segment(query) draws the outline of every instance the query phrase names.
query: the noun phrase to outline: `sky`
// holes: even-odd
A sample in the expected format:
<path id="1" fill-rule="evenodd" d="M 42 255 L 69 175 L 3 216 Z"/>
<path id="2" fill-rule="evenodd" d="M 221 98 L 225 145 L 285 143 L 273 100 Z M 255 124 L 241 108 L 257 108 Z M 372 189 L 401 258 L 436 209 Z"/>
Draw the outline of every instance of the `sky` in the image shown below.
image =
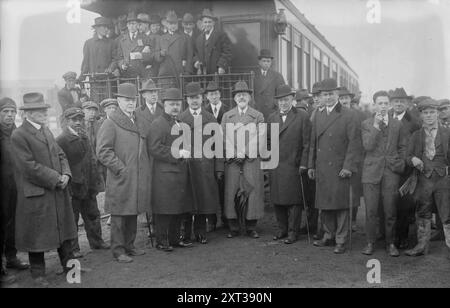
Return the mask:
<path id="1" fill-rule="evenodd" d="M 438 99 L 446 97 L 450 99 L 450 4 L 450 0 L 381 0 L 380 23 L 369 23 L 367 17 L 370 10 L 367 6 L 371 0 L 291 0 L 299 9 L 346 59 L 359 76 L 360 87 L 366 100 L 377 90 L 404 87 L 409 94 L 418 95 L 428 95 Z M 19 97 L 21 93 L 8 93 L 19 87 L 24 91 L 33 86 L 63 85 L 61 74 L 69 70 L 80 72 L 83 42 L 92 36 L 91 26 L 96 14 L 81 9 L 79 22 L 69 23 L 71 8 L 67 5 L 74 0 L 0 0 L 0 36 L 2 43 L 0 54 L 0 86 L 4 95 L 15 95 Z"/>

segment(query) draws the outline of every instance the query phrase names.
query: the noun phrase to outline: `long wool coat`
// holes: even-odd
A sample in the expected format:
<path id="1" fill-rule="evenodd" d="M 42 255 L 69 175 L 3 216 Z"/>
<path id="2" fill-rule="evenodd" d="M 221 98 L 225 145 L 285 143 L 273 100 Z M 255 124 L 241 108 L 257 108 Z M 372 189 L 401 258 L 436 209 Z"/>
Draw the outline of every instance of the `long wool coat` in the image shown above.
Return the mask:
<path id="1" fill-rule="evenodd" d="M 147 132 L 140 130 L 139 125 L 134 123 L 118 108 L 109 118 L 104 121 L 98 133 L 97 140 L 97 158 L 107 169 L 105 200 L 110 206 L 111 214 L 120 216 L 135 215 L 145 212 L 150 212 L 150 205 L 151 192 L 149 188 L 150 176 L 150 163 L 147 148 Z M 137 117 L 135 122 L 140 121 Z"/>
<path id="2" fill-rule="evenodd" d="M 204 158 L 194 158 L 188 162 L 189 166 L 189 173 L 190 181 L 193 187 L 194 213 L 203 214 L 215 214 L 220 207 L 218 186 L 215 177 L 215 172 L 224 171 L 223 159 L 208 158 L 202 157 Z M 189 125 L 191 129 L 191 138 L 192 142 L 191 147 L 191 155 L 194 156 L 194 131 L 203 132 L 203 128 L 210 123 L 217 123 L 217 121 L 212 114 L 209 113 L 204 110 L 201 111 L 202 125 L 194 126 L 194 118 L 189 109 L 187 109 L 179 117 L 180 121 Z M 202 148 L 207 139 L 212 138 L 212 134 L 204 135 L 202 133 Z"/>
<path id="3" fill-rule="evenodd" d="M 246 219 L 250 220 L 263 218 L 264 214 L 264 183 L 263 172 L 261 168 L 261 162 L 259 158 L 246 160 L 243 166 L 243 175 L 248 182 L 254 187 L 249 196 L 248 209 Z M 235 163 L 225 162 L 225 216 L 229 219 L 236 219 L 237 215 L 234 206 L 234 199 L 240 184 L 240 167 Z M 262 114 L 249 106 L 246 113 L 241 117 L 237 107 L 225 113 L 222 119 L 222 127 L 225 141 L 229 138 L 226 128 L 227 123 L 236 124 L 246 124 L 253 123 L 257 124 L 265 122 Z M 246 153 L 248 153 L 249 147 L 248 139 L 246 139 L 245 146 Z M 245 127 L 242 126 L 234 131 L 235 139 L 238 131 Z M 234 143 L 235 149 L 235 153 L 240 149 L 236 149 L 238 143 Z M 265 138 L 265 132 L 257 132 L 260 134 Z M 227 146 L 227 142 L 225 142 L 224 150 Z"/>
<path id="4" fill-rule="evenodd" d="M 279 123 L 279 162 L 277 168 L 270 170 L 270 194 L 272 203 L 279 205 L 298 205 L 302 204 L 302 195 L 299 168 L 301 166 L 307 167 L 308 161 L 309 143 L 311 130 L 311 126 L 308 114 L 303 110 L 292 108 L 288 114 L 284 123 L 283 122 L 279 111 L 272 114 L 268 120 L 268 124 L 275 123 Z M 271 145 L 274 145 L 271 139 Z M 268 133 L 269 138 L 272 136 Z"/>
<path id="5" fill-rule="evenodd" d="M 149 152 L 153 158 L 153 171 L 152 175 L 155 180 L 152 186 L 152 201 L 153 213 L 158 214 L 178 214 L 189 213 L 193 211 L 192 192 L 192 187 L 189 179 L 188 166 L 185 160 L 181 160 L 173 156 L 171 150 L 173 141 L 180 136 L 171 135 L 172 126 L 176 124 L 169 114 L 164 113 L 153 121 L 150 128 L 149 141 Z"/>
<path id="6" fill-rule="evenodd" d="M 331 115 L 327 115 L 326 107 L 322 112 L 317 112 L 313 119 L 309 160 L 309 169 L 316 169 L 316 208 L 323 210 L 343 210 L 349 208 L 350 179 L 339 177 L 340 170 L 345 169 L 354 172 L 358 171 L 356 163 L 361 149 L 361 140 L 359 126 L 352 112 L 344 108 L 338 103 L 330 114 Z"/>
<path id="7" fill-rule="evenodd" d="M 213 74 L 217 72 L 219 67 L 220 67 L 226 70 L 231 64 L 232 56 L 231 47 L 231 43 L 226 33 L 215 28 L 207 41 L 205 34 L 201 34 L 196 38 L 195 43 L 195 48 L 193 64 L 198 61 L 201 62 L 206 70 L 206 74 Z"/>
<path id="8" fill-rule="evenodd" d="M 193 55 L 192 46 L 185 35 L 179 33 L 175 33 L 171 35 L 167 33 L 162 35 L 158 41 L 155 57 L 156 61 L 160 63 L 158 76 L 163 77 L 169 76 L 178 78 L 180 74 L 184 73 L 188 69 L 187 66 L 183 66 L 183 61 L 187 61 L 184 63 L 191 63 Z M 161 50 L 167 51 L 165 56 L 161 55 Z"/>
<path id="9" fill-rule="evenodd" d="M 19 251 L 30 252 L 43 252 L 54 249 L 59 248 L 64 241 L 75 239 L 77 235 L 70 194 L 67 187 L 63 190 L 56 187 L 62 173 L 71 176 L 69 165 L 63 150 L 59 147 L 50 131 L 46 128 L 46 134 L 37 129 L 25 119 L 22 125 L 14 131 L 11 138 L 14 154 L 18 199 L 16 213 L 16 247 Z"/>
<path id="10" fill-rule="evenodd" d="M 276 100 L 274 99 L 276 88 L 280 86 L 285 84 L 284 79 L 281 74 L 271 69 L 268 70 L 266 76 L 262 76 L 261 70 L 257 69 L 255 72 L 254 87 L 254 99 L 255 103 L 254 108 L 261 112 L 266 120 L 272 113 L 277 111 L 277 107 Z"/>

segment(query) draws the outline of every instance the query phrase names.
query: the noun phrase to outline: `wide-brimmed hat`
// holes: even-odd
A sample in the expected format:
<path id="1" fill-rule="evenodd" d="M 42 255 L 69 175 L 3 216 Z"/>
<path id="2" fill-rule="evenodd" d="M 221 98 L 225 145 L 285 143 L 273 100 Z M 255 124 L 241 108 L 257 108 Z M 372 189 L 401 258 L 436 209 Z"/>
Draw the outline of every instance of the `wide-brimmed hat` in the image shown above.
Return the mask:
<path id="1" fill-rule="evenodd" d="M 183 99 L 182 94 L 180 89 L 176 88 L 168 88 L 170 89 L 166 89 L 162 98 L 162 99 L 163 104 L 166 100 L 171 100 L 182 101 Z"/>
<path id="2" fill-rule="evenodd" d="M 321 87 L 321 83 L 320 81 L 315 83 L 314 82 L 311 93 L 314 95 L 319 94 L 320 92 Z"/>
<path id="3" fill-rule="evenodd" d="M 288 85 L 281 85 L 276 88 L 274 99 L 279 99 L 290 95 L 294 96 L 295 95 L 295 91 Z"/>
<path id="4" fill-rule="evenodd" d="M 329 79 L 325 79 L 320 82 L 319 93 L 321 92 L 332 91 L 337 90 L 338 88 L 336 80 L 332 78 L 327 78 Z"/>
<path id="5" fill-rule="evenodd" d="M 161 22 L 161 18 L 160 16 L 156 14 L 152 14 L 151 16 L 150 14 L 150 25 L 155 24 L 160 24 Z"/>
<path id="6" fill-rule="evenodd" d="M 69 71 L 70 72 L 66 72 L 62 77 L 65 81 L 70 80 L 76 80 L 77 74 L 75 72 Z"/>
<path id="7" fill-rule="evenodd" d="M 123 83 L 118 86 L 118 91 L 119 92 L 115 93 L 116 97 L 122 97 L 134 99 L 137 97 L 137 90 L 135 85 L 131 83 Z"/>
<path id="8" fill-rule="evenodd" d="M 178 23 L 178 17 L 176 13 L 174 12 L 176 11 L 169 11 L 166 16 L 166 21 L 169 23 Z"/>
<path id="9" fill-rule="evenodd" d="M 183 17 L 182 22 L 184 24 L 191 24 L 195 23 L 193 15 L 189 13 L 185 13 Z"/>
<path id="10" fill-rule="evenodd" d="M 246 92 L 247 93 L 252 94 L 253 92 L 248 86 L 246 82 L 244 81 L 238 81 L 235 85 L 232 91 L 232 95 L 235 96 L 236 93 Z"/>
<path id="11" fill-rule="evenodd" d="M 93 108 L 99 110 L 99 107 L 97 103 L 92 101 L 87 101 L 83 103 L 82 106 L 83 109 L 88 108 L 86 109 Z"/>
<path id="12" fill-rule="evenodd" d="M 133 21 L 138 21 L 138 22 L 140 21 L 137 16 L 135 12 L 132 12 L 128 13 L 126 21 L 127 23 Z"/>
<path id="13" fill-rule="evenodd" d="M 157 88 L 156 85 L 152 79 L 149 79 L 143 83 L 142 88 L 138 91 L 141 93 L 145 92 L 146 91 L 157 91 L 161 89 L 162 88 Z"/>
<path id="14" fill-rule="evenodd" d="M 113 24 L 109 18 L 103 17 L 96 17 L 94 21 L 94 25 L 91 26 L 94 27 L 104 26 L 109 27 Z"/>
<path id="15" fill-rule="evenodd" d="M 186 90 L 184 95 L 187 97 L 192 96 L 196 96 L 204 93 L 204 92 L 199 82 L 191 82 L 186 85 Z"/>
<path id="16" fill-rule="evenodd" d="M 439 106 L 438 109 L 439 109 L 450 106 L 450 100 L 448 99 L 441 99 L 437 101 Z"/>
<path id="17" fill-rule="evenodd" d="M 258 57 L 259 60 L 263 58 L 268 58 L 273 59 L 274 57 L 272 55 L 270 50 L 266 49 L 261 49 L 259 54 Z"/>
<path id="18" fill-rule="evenodd" d="M 409 96 L 404 89 L 405 88 L 396 88 L 396 89 L 391 92 L 393 93 L 390 93 L 390 99 L 401 98 L 412 99 L 413 97 L 414 96 Z"/>
<path id="19" fill-rule="evenodd" d="M 438 109 L 439 105 L 437 101 L 431 98 L 427 98 L 420 102 L 418 106 L 419 111 L 422 111 L 426 109 Z"/>
<path id="20" fill-rule="evenodd" d="M 45 103 L 43 94 L 36 92 L 32 92 L 24 94 L 23 99 L 23 105 L 18 109 L 23 110 L 30 110 L 43 109 L 47 109 L 51 107 L 50 105 Z"/>
<path id="21" fill-rule="evenodd" d="M 139 13 L 137 16 L 138 20 L 142 23 L 145 23 L 150 24 L 150 18 L 148 14 L 144 13 Z"/>
<path id="22" fill-rule="evenodd" d="M 355 94 L 351 93 L 346 87 L 341 87 L 339 90 L 339 97 L 346 96 L 350 96 L 351 98 L 355 97 Z"/>
<path id="23" fill-rule="evenodd" d="M 109 107 L 107 106 L 113 105 L 118 106 L 118 103 L 116 99 L 111 98 L 107 98 L 107 99 L 102 100 L 100 104 L 101 107 L 104 108 Z"/>
<path id="24" fill-rule="evenodd" d="M 200 18 L 201 17 L 202 19 L 206 17 L 214 20 L 217 20 L 217 17 L 212 13 L 210 9 L 206 8 L 202 11 Z"/>
<path id="25" fill-rule="evenodd" d="M 296 92 L 295 99 L 296 101 L 300 101 L 304 99 L 308 99 L 311 98 L 311 95 L 309 94 L 307 89 L 301 89 Z"/>
<path id="26" fill-rule="evenodd" d="M 82 109 L 78 107 L 70 107 L 64 111 L 63 116 L 68 119 L 71 119 L 77 117 L 85 117 L 84 113 Z"/>
<path id="27" fill-rule="evenodd" d="M 17 109 L 17 106 L 14 100 L 8 97 L 5 97 L 0 99 L 0 111 L 6 108 L 10 108 Z"/>
<path id="28" fill-rule="evenodd" d="M 205 93 L 209 92 L 220 91 L 219 85 L 214 81 L 210 81 L 212 82 L 209 82 L 206 89 L 205 88 Z"/>

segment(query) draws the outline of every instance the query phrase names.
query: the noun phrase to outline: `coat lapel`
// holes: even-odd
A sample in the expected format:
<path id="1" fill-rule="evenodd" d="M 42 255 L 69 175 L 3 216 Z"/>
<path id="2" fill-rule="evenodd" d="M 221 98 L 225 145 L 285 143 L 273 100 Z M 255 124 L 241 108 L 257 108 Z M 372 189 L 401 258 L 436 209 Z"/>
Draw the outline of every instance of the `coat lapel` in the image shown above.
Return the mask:
<path id="1" fill-rule="evenodd" d="M 119 126 L 124 129 L 133 132 L 140 134 L 138 128 L 135 123 L 134 123 L 119 109 L 118 109 L 111 115 L 110 119 Z"/>
<path id="2" fill-rule="evenodd" d="M 318 137 L 322 135 L 336 120 L 342 116 L 342 109 L 341 111 L 342 106 L 338 103 L 333 110 L 330 115 L 326 115 L 326 108 L 323 110 L 322 115 L 322 121 L 319 122 L 318 134 L 317 135 Z"/>
<path id="3" fill-rule="evenodd" d="M 40 141 L 46 144 L 47 144 L 47 140 L 43 133 L 39 130 L 37 129 L 26 120 L 24 120 L 23 125 L 26 129 Z"/>
<path id="4" fill-rule="evenodd" d="M 271 69 L 270 68 L 267 72 L 267 76 L 265 77 L 262 75 L 261 70 L 262 69 L 258 69 L 258 73 L 259 77 L 261 80 L 261 87 L 257 90 L 260 90 L 257 92 L 261 93 L 270 85 L 273 80 L 275 76 L 275 75 Z"/>
<path id="5" fill-rule="evenodd" d="M 280 126 L 281 128 L 279 134 L 283 133 L 292 122 L 293 122 L 297 115 L 297 112 L 295 108 L 293 106 L 291 110 L 288 114 L 284 123 L 282 121 L 281 116 L 278 112 L 279 115 L 278 116 L 280 120 Z"/>

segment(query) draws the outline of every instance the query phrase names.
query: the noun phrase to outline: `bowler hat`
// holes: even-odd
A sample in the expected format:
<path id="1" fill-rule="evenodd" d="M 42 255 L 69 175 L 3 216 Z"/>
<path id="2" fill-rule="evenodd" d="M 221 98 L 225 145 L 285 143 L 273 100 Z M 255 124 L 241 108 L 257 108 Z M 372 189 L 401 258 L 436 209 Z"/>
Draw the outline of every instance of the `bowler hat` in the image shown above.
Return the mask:
<path id="1" fill-rule="evenodd" d="M 182 22 L 184 24 L 190 24 L 195 23 L 194 20 L 194 19 L 193 15 L 189 13 L 185 13 L 183 17 Z"/>
<path id="2" fill-rule="evenodd" d="M 17 109 L 17 106 L 14 100 L 8 97 L 5 97 L 0 99 L 0 111 L 6 108 L 10 108 Z"/>
<path id="3" fill-rule="evenodd" d="M 309 91 L 305 89 L 301 89 L 296 92 L 295 99 L 296 101 L 300 101 L 304 99 L 308 99 L 311 98 L 311 97 L 308 92 Z"/>
<path id="4" fill-rule="evenodd" d="M 47 109 L 51 107 L 50 105 L 45 103 L 44 100 L 43 94 L 36 92 L 30 92 L 32 93 L 28 93 L 24 94 L 23 99 L 23 105 L 18 109 L 23 110 L 30 110 L 43 109 Z"/>
<path id="5" fill-rule="evenodd" d="M 426 109 L 438 109 L 438 102 L 431 98 L 427 98 L 420 102 L 418 106 L 419 111 L 422 111 Z"/>
<path id="6" fill-rule="evenodd" d="M 135 12 L 131 12 L 129 13 L 128 13 L 126 21 L 127 21 L 128 24 L 128 22 L 137 21 L 139 22 L 140 21 L 136 15 Z"/>
<path id="7" fill-rule="evenodd" d="M 103 100 L 102 100 L 100 104 L 101 107 L 104 108 L 109 107 L 107 106 L 113 105 L 118 106 L 118 103 L 116 99 L 108 98 Z"/>
<path id="8" fill-rule="evenodd" d="M 320 93 L 321 86 L 321 82 L 320 81 L 315 83 L 314 82 L 312 89 L 312 94 L 315 95 Z"/>
<path id="9" fill-rule="evenodd" d="M 70 107 L 64 111 L 63 116 L 68 119 L 71 119 L 80 116 L 84 118 L 84 113 L 82 109 L 77 107 Z"/>
<path id="10" fill-rule="evenodd" d="M 65 81 L 70 80 L 75 80 L 77 76 L 78 75 L 74 72 L 70 71 L 68 72 L 66 72 L 62 77 Z"/>
<path id="11" fill-rule="evenodd" d="M 258 57 L 259 60 L 263 58 L 268 58 L 272 59 L 274 58 L 271 54 L 270 50 L 266 49 L 261 49 L 260 51 L 260 55 Z"/>
<path id="12" fill-rule="evenodd" d="M 99 110 L 99 108 L 97 104 L 98 103 L 96 103 L 92 101 L 87 101 L 83 103 L 82 106 L 83 109 L 88 108 L 94 108 L 98 110 Z"/>
<path id="13" fill-rule="evenodd" d="M 161 18 L 160 16 L 156 14 L 152 14 L 150 17 L 150 25 L 155 24 L 160 24 L 161 22 Z"/>
<path id="14" fill-rule="evenodd" d="M 183 100 L 181 91 L 177 88 L 170 88 L 166 90 L 162 98 L 162 99 L 163 104 L 166 100 L 170 100 L 181 101 Z"/>
<path id="15" fill-rule="evenodd" d="M 206 89 L 205 88 L 205 93 L 210 92 L 219 91 L 220 89 L 217 83 L 213 81 L 209 82 Z"/>
<path id="16" fill-rule="evenodd" d="M 166 16 L 166 21 L 169 23 L 178 23 L 178 18 L 175 12 L 173 11 L 169 11 Z"/>
<path id="17" fill-rule="evenodd" d="M 450 100 L 448 99 L 440 99 L 442 100 L 438 100 L 439 109 L 450 106 Z"/>
<path id="18" fill-rule="evenodd" d="M 282 85 L 276 88 L 275 97 L 273 98 L 278 99 L 291 95 L 293 96 L 295 95 L 295 91 L 288 85 Z"/>
<path id="19" fill-rule="evenodd" d="M 390 96 L 390 99 L 399 98 L 403 98 L 410 99 L 414 98 L 412 96 L 408 96 L 404 88 L 395 88 L 397 89 L 393 90 Z"/>
<path id="20" fill-rule="evenodd" d="M 206 8 L 204 9 L 203 10 L 201 16 L 202 19 L 206 17 L 207 18 L 214 19 L 212 20 L 217 20 L 217 17 L 209 10 L 211 9 Z"/>
<path id="21" fill-rule="evenodd" d="M 94 27 L 105 26 L 107 27 L 111 26 L 112 23 L 110 19 L 105 17 L 96 17 L 94 21 L 94 25 L 91 26 Z"/>
<path id="22" fill-rule="evenodd" d="M 350 96 L 352 98 L 356 95 L 352 93 L 344 86 L 339 89 L 339 97 L 346 96 Z"/>
<path id="23" fill-rule="evenodd" d="M 247 83 L 244 81 L 238 81 L 235 85 L 233 91 L 232 89 L 232 93 L 233 97 L 236 93 L 245 92 L 251 94 L 254 92 L 250 89 L 248 87 Z"/>
<path id="24" fill-rule="evenodd" d="M 137 97 L 137 90 L 135 85 L 130 83 L 123 83 L 118 86 L 118 92 L 114 94 L 118 97 L 123 97 L 127 98 L 134 99 Z"/>
<path id="25" fill-rule="evenodd" d="M 328 91 L 333 91 L 338 89 L 336 80 L 331 78 L 329 78 L 321 81 L 320 84 L 319 92 Z"/>
<path id="26" fill-rule="evenodd" d="M 199 82 L 191 82 L 186 85 L 186 89 L 185 96 L 189 97 L 190 96 L 196 96 L 204 93 L 204 92 Z"/>
<path id="27" fill-rule="evenodd" d="M 144 13 L 139 13 L 137 16 L 138 20 L 142 23 L 145 23 L 150 24 L 150 18 L 148 14 Z"/>
<path id="28" fill-rule="evenodd" d="M 157 91 L 161 89 L 162 88 L 157 88 L 153 80 L 151 79 L 150 79 L 143 83 L 142 88 L 139 92 L 144 93 L 142 92 L 149 91 Z"/>

